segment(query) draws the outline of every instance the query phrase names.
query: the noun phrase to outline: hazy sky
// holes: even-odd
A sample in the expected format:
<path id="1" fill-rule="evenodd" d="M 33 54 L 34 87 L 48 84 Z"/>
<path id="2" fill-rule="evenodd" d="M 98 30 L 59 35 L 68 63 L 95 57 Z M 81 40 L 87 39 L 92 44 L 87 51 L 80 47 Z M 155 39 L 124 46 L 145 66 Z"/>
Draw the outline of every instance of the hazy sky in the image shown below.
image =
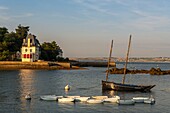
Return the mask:
<path id="1" fill-rule="evenodd" d="M 111 56 L 120 57 L 125 57 L 128 41 L 129 35 L 132 34 L 131 57 L 155 57 L 159 56 L 168 57 L 170 56 L 170 0 L 0 0 L 0 27 L 7 27 L 10 31 L 14 31 L 16 27 L 20 24 L 24 26 L 30 26 L 30 33 L 36 35 L 38 39 L 41 43 L 47 41 L 56 41 L 59 46 L 63 49 L 65 57 L 107 57 L 109 53 L 110 45 L 112 39 L 114 40 L 113 55 Z"/>

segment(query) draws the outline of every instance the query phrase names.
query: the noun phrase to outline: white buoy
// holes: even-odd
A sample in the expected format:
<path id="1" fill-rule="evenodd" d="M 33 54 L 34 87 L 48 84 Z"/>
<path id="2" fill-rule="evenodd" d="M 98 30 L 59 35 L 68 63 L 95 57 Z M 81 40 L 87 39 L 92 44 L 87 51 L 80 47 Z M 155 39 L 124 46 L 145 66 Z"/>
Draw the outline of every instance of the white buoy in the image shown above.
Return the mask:
<path id="1" fill-rule="evenodd" d="M 66 85 L 65 88 L 65 90 L 70 90 L 70 86 L 68 85 Z"/>
<path id="2" fill-rule="evenodd" d="M 31 100 L 31 94 L 29 92 L 25 97 L 26 100 Z"/>

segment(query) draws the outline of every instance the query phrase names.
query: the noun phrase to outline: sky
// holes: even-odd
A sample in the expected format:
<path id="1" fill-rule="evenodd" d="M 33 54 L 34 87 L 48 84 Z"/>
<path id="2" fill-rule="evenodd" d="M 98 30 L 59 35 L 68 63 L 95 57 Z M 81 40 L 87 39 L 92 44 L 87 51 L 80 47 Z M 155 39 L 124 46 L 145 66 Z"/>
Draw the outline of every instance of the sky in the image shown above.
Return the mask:
<path id="1" fill-rule="evenodd" d="M 127 49 L 129 36 L 132 35 L 131 49 L 130 53 L 130 57 L 170 57 L 170 1 L 168 0 L 0 0 L 0 27 L 4 27 L 8 28 L 10 32 L 15 30 L 20 23 L 23 26 L 30 26 L 30 31 L 28 32 L 36 35 L 40 43 L 47 42 L 56 41 L 58 45 L 62 48 L 65 57 L 109 57 L 109 52 L 111 40 L 114 40 L 112 57 L 125 57 Z"/>

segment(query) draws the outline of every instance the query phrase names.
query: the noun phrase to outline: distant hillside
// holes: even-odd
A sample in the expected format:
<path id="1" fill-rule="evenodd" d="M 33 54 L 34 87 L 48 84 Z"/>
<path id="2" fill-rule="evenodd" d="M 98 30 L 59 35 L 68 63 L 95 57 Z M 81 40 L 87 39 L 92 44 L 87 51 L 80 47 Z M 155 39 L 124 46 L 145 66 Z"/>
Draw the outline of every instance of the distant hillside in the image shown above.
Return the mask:
<path id="1" fill-rule="evenodd" d="M 145 57 L 137 58 L 139 57 L 135 57 L 133 58 L 129 58 L 129 62 L 170 62 L 170 57 Z M 106 61 L 109 59 L 106 57 L 86 57 L 84 58 L 70 58 L 70 60 L 83 61 Z M 111 61 L 118 62 L 125 62 L 125 58 L 112 57 L 111 60 Z"/>

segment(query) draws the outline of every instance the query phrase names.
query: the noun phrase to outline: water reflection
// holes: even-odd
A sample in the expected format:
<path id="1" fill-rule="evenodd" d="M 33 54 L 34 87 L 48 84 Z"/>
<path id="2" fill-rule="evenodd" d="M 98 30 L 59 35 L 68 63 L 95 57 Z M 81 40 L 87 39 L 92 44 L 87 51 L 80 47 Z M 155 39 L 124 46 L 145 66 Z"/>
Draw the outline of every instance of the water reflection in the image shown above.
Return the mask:
<path id="1" fill-rule="evenodd" d="M 112 97 L 116 95 L 117 95 L 117 91 L 111 90 L 102 90 L 102 95 L 109 96 L 107 97 Z"/>
<path id="2" fill-rule="evenodd" d="M 25 97 L 26 94 L 30 93 L 31 95 L 34 94 L 35 90 L 33 86 L 34 82 L 35 71 L 34 70 L 30 70 L 22 69 L 24 70 L 20 70 L 19 73 L 19 81 L 20 87 L 19 85 L 20 89 L 19 87 L 20 91 L 20 97 L 22 110 L 23 109 L 25 110 L 30 109 L 30 106 L 31 102 L 30 104 L 31 101 L 26 100 Z"/>
<path id="3" fill-rule="evenodd" d="M 21 96 L 28 94 L 26 93 L 31 93 L 31 95 L 34 91 L 34 87 L 32 87 L 34 80 L 35 73 L 34 75 L 34 70 L 20 70 L 19 76 L 20 80 L 19 80 L 21 88 L 20 90 L 21 94 Z"/>

